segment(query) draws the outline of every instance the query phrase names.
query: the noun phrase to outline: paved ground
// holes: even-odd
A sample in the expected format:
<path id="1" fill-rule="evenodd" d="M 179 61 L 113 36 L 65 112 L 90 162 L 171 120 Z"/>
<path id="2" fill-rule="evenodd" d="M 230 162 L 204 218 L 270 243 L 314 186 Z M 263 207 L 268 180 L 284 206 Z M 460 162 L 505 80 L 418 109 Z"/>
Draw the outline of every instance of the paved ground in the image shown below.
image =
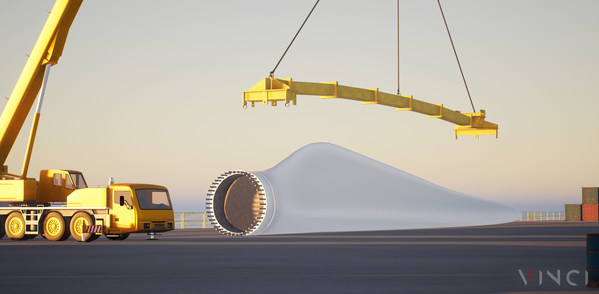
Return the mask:
<path id="1" fill-rule="evenodd" d="M 266 236 L 237 238 L 217 235 L 212 230 L 202 229 L 179 230 L 161 235 L 157 241 L 147 241 L 145 235 L 135 235 L 124 241 L 112 241 L 102 238 L 87 244 L 76 243 L 72 239 L 64 242 L 50 242 L 39 237 L 25 241 L 0 240 L 0 293 L 211 293 L 488 293 L 541 291 L 584 291 L 584 270 L 586 266 L 585 233 L 599 233 L 599 223 L 532 223 L 520 222 L 503 225 L 462 228 Z M 559 270 L 559 284 L 546 273 L 556 276 Z M 570 282 L 578 286 L 569 285 L 566 277 L 569 272 Z M 539 286 L 539 270 L 542 274 L 542 284 Z M 527 286 L 518 271 L 522 270 Z"/>

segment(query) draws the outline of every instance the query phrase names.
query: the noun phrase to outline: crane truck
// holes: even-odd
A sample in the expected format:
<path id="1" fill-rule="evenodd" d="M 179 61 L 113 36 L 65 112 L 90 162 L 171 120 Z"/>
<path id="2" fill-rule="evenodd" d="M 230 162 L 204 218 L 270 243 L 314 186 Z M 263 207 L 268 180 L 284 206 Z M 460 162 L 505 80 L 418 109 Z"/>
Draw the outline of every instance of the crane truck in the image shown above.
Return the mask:
<path id="1" fill-rule="evenodd" d="M 174 230 L 174 215 L 168 190 L 164 186 L 145 184 L 112 183 L 102 188 L 89 188 L 82 173 L 74 170 L 58 169 L 40 171 L 39 180 L 27 176 L 50 68 L 57 63 L 62 53 L 70 27 L 82 3 L 82 0 L 57 0 L 30 55 L 13 91 L 0 117 L 0 203 L 9 204 L 0 208 L 0 238 L 7 236 L 14 240 L 23 240 L 35 238 L 39 234 L 48 240 L 57 241 L 67 240 L 71 235 L 76 241 L 87 242 L 93 241 L 103 234 L 110 240 L 124 240 L 132 233 L 142 232 L 153 233 Z M 9 173 L 5 162 L 37 97 L 37 105 L 32 124 L 21 174 Z M 86 229 L 91 226 L 101 232 L 86 233 Z"/>

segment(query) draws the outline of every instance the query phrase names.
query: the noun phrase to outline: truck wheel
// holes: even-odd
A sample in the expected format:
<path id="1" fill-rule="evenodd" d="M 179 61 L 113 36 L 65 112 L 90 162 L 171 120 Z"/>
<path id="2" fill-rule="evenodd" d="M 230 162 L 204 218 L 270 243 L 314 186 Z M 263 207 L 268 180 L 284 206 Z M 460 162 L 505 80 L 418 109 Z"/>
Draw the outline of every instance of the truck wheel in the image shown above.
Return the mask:
<path id="1" fill-rule="evenodd" d="M 83 239 L 83 224 L 90 226 L 94 224 L 94 221 L 92 216 L 85 212 L 77 212 L 72 218 L 70 224 L 70 232 L 73 237 L 76 241 L 83 242 L 88 242 L 93 241 L 93 236 L 92 238 L 93 233 L 85 233 L 85 239 Z"/>
<path id="2" fill-rule="evenodd" d="M 0 216 L 0 239 L 2 239 L 5 235 L 5 227 L 4 229 L 5 223 L 5 216 Z"/>
<path id="3" fill-rule="evenodd" d="M 128 238 L 130 234 L 131 233 L 126 233 L 122 234 L 118 234 L 104 235 L 110 240 L 124 240 Z"/>
<path id="4" fill-rule="evenodd" d="M 62 238 L 58 241 L 64 241 L 68 239 L 71 235 L 70 226 L 69 228 L 71 221 L 71 217 L 64 217 L 65 227 L 65 231 Z"/>
<path id="5" fill-rule="evenodd" d="M 25 236 L 25 222 L 23 217 L 20 212 L 11 212 L 7 217 L 5 222 L 5 226 L 6 235 L 10 238 L 14 240 L 22 240 Z"/>
<path id="6" fill-rule="evenodd" d="M 38 236 L 37 235 L 37 234 L 27 234 L 20 240 L 26 240 L 33 239 Z"/>
<path id="7" fill-rule="evenodd" d="M 102 235 L 99 235 L 95 233 L 91 233 L 90 235 L 91 235 L 88 241 L 89 242 L 91 242 L 99 238 Z"/>
<path id="8" fill-rule="evenodd" d="M 61 214 L 57 212 L 50 212 L 45 218 L 43 224 L 43 237 L 51 241 L 59 241 L 63 239 L 64 235 L 67 231 L 65 221 Z"/>

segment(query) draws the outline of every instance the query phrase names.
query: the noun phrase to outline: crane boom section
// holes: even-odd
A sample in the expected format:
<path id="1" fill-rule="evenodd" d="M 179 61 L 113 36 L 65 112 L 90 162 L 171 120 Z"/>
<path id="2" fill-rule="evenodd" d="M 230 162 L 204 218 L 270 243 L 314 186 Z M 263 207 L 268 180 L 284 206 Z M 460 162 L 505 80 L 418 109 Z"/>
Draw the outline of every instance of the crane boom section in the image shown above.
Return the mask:
<path id="1" fill-rule="evenodd" d="M 83 0 L 57 0 L 38 38 L 22 72 L 4 109 L 0 118 L 0 167 L 4 165 L 8 156 L 33 104 L 40 89 L 43 79 L 45 66 L 57 64 L 63 50 L 70 27 L 81 5 Z"/>
<path id="2" fill-rule="evenodd" d="M 478 139 L 478 135 L 493 134 L 497 136 L 498 125 L 484 120 L 486 115 L 484 109 L 476 113 L 464 113 L 446 108 L 441 104 L 433 104 L 415 99 L 411 96 L 396 95 L 382 92 L 377 89 L 366 89 L 340 85 L 336 82 L 315 83 L 311 82 L 300 82 L 289 79 L 277 79 L 269 77 L 264 79 L 255 85 L 248 91 L 243 91 L 243 102 L 244 108 L 248 103 L 253 107 L 257 101 L 267 105 L 270 101 L 272 106 L 276 106 L 278 102 L 283 102 L 287 105 L 297 103 L 296 95 L 316 95 L 323 99 L 332 98 L 339 98 L 360 101 L 364 104 L 378 104 L 395 108 L 399 110 L 411 111 L 423 114 L 455 124 L 455 137 L 462 135 L 473 135 Z"/>

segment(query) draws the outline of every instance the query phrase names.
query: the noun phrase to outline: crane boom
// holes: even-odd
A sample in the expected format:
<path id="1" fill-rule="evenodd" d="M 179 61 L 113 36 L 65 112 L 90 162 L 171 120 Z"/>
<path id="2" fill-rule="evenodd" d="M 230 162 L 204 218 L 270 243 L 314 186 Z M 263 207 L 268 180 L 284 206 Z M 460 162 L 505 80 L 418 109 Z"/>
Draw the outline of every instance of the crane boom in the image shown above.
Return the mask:
<path id="1" fill-rule="evenodd" d="M 0 167 L 4 166 L 7 158 L 34 102 L 40 90 L 44 76 L 46 66 L 51 66 L 57 64 L 63 50 L 70 27 L 81 5 L 83 0 L 57 0 L 38 38 L 22 72 L 4 109 L 0 118 Z"/>
<path id="2" fill-rule="evenodd" d="M 243 104 L 246 108 L 248 103 L 254 108 L 256 102 L 269 103 L 273 106 L 277 106 L 277 102 L 283 102 L 287 105 L 297 103 L 296 95 L 316 95 L 323 99 L 332 98 L 339 98 L 360 101 L 364 104 L 377 104 L 394 107 L 398 110 L 406 110 L 428 115 L 428 117 L 437 118 L 455 124 L 455 138 L 462 135 L 473 135 L 477 138 L 481 135 L 491 134 L 497 137 L 498 125 L 484 120 L 486 116 L 484 109 L 474 113 L 463 113 L 443 107 L 443 104 L 433 104 L 415 99 L 411 96 L 396 95 L 382 92 L 377 89 L 364 89 L 340 85 L 336 82 L 315 83 L 311 82 L 300 82 L 290 79 L 278 79 L 269 77 L 260 81 L 249 90 L 243 92 Z"/>

